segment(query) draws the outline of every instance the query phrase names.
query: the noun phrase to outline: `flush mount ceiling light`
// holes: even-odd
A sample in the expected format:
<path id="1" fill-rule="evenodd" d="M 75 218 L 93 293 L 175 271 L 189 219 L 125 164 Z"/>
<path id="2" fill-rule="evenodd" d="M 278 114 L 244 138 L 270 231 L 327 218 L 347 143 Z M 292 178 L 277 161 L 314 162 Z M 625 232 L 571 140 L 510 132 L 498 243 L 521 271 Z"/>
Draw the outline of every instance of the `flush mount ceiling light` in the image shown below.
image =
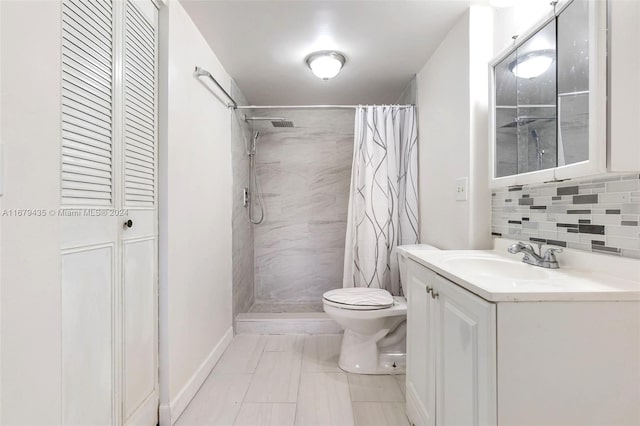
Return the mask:
<path id="1" fill-rule="evenodd" d="M 517 78 L 531 79 L 539 76 L 546 72 L 554 61 L 553 54 L 552 56 L 553 50 L 541 50 L 537 51 L 533 51 L 519 57 L 508 66 L 510 70 Z"/>
<path id="2" fill-rule="evenodd" d="M 306 58 L 305 61 L 314 74 L 319 78 L 324 80 L 328 80 L 336 76 L 340 72 L 346 61 L 345 56 L 335 51 L 320 51 L 309 54 Z"/>

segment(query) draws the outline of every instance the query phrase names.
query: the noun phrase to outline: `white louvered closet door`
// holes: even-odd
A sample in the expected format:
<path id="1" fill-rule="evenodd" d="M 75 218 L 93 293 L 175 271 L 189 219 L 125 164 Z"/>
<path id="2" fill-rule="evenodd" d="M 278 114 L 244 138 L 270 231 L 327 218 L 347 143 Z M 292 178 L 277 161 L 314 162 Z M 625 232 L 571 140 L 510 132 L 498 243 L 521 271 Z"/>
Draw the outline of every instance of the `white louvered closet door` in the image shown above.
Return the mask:
<path id="1" fill-rule="evenodd" d="M 124 384 L 123 413 L 125 425 L 156 424 L 159 395 L 158 383 L 157 278 L 157 69 L 157 9 L 150 0 L 127 0 L 124 7 L 123 86 L 123 115 L 122 176 L 119 193 L 121 206 L 129 212 L 128 218 L 134 226 L 125 228 L 121 239 L 124 321 Z"/>
<path id="2" fill-rule="evenodd" d="M 91 425 L 156 425 L 158 404 L 157 281 L 157 27 L 157 8 L 151 0 L 62 0 L 62 95 L 61 210 L 64 214 L 61 251 L 62 329 L 62 424 Z"/>

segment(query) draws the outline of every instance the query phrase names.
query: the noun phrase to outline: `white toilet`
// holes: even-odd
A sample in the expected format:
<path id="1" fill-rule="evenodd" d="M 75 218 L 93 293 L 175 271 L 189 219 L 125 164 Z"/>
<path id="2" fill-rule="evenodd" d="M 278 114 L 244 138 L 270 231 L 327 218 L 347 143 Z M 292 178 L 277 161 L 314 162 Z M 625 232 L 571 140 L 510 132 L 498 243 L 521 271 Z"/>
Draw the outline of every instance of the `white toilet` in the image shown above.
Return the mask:
<path id="1" fill-rule="evenodd" d="M 392 295 L 386 290 L 369 288 L 341 288 L 326 292 L 323 296 L 324 311 L 344 328 L 344 333 L 339 361 L 340 368 L 349 372 L 361 374 L 402 374 L 405 370 L 406 348 L 406 298 Z M 397 247 L 398 260 L 401 285 L 405 294 L 407 250 L 438 250 L 437 248 L 424 244 L 408 245 Z"/>

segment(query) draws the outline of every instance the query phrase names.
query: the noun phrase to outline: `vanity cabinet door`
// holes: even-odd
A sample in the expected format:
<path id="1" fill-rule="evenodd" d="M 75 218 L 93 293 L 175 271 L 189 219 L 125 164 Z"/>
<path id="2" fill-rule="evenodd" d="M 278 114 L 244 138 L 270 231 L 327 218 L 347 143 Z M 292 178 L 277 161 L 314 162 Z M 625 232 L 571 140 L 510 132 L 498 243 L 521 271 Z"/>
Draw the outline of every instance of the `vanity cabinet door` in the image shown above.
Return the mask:
<path id="1" fill-rule="evenodd" d="M 433 334 L 434 330 L 433 321 L 435 304 L 427 290 L 427 286 L 432 286 L 436 275 L 432 272 L 409 259 L 408 263 L 407 286 L 407 352 L 406 385 L 407 414 L 411 422 L 417 426 L 435 426 L 435 351 Z"/>
<path id="2" fill-rule="evenodd" d="M 434 297 L 437 302 L 436 336 L 437 334 L 436 377 L 437 425 L 496 425 L 496 325 L 495 304 L 490 303 L 437 275 Z"/>

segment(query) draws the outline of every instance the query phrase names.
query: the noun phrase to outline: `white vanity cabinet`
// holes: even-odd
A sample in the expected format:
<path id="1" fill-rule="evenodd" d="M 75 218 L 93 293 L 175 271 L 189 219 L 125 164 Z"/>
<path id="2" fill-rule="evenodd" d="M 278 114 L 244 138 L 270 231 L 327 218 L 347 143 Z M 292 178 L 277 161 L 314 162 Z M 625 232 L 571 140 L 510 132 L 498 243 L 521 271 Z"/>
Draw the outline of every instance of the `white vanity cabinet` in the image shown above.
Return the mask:
<path id="1" fill-rule="evenodd" d="M 408 324 L 407 355 L 407 414 L 414 425 L 487 425 L 496 423 L 495 382 L 496 378 L 495 357 L 495 305 L 457 286 L 411 260 L 408 266 L 408 307 L 407 318 Z"/>
<path id="2" fill-rule="evenodd" d="M 424 265 L 410 258 L 407 267 L 407 347 L 406 412 L 411 424 L 418 426 L 499 425 L 537 426 L 542 425 L 640 425 L 640 301 L 638 294 L 640 283 L 622 285 L 613 278 L 602 282 L 614 292 L 591 293 L 532 292 L 509 293 L 509 287 L 499 294 L 496 284 L 489 292 L 478 287 L 480 296 L 473 292 L 471 278 L 481 282 L 486 271 L 465 268 L 459 277 L 443 269 L 447 256 L 469 255 L 464 251 L 428 255 Z M 631 271 L 640 271 L 637 263 Z M 556 278 L 548 278 L 557 286 Z M 591 290 L 597 287 L 591 282 Z M 519 286 L 513 281 L 511 287 Z"/>

